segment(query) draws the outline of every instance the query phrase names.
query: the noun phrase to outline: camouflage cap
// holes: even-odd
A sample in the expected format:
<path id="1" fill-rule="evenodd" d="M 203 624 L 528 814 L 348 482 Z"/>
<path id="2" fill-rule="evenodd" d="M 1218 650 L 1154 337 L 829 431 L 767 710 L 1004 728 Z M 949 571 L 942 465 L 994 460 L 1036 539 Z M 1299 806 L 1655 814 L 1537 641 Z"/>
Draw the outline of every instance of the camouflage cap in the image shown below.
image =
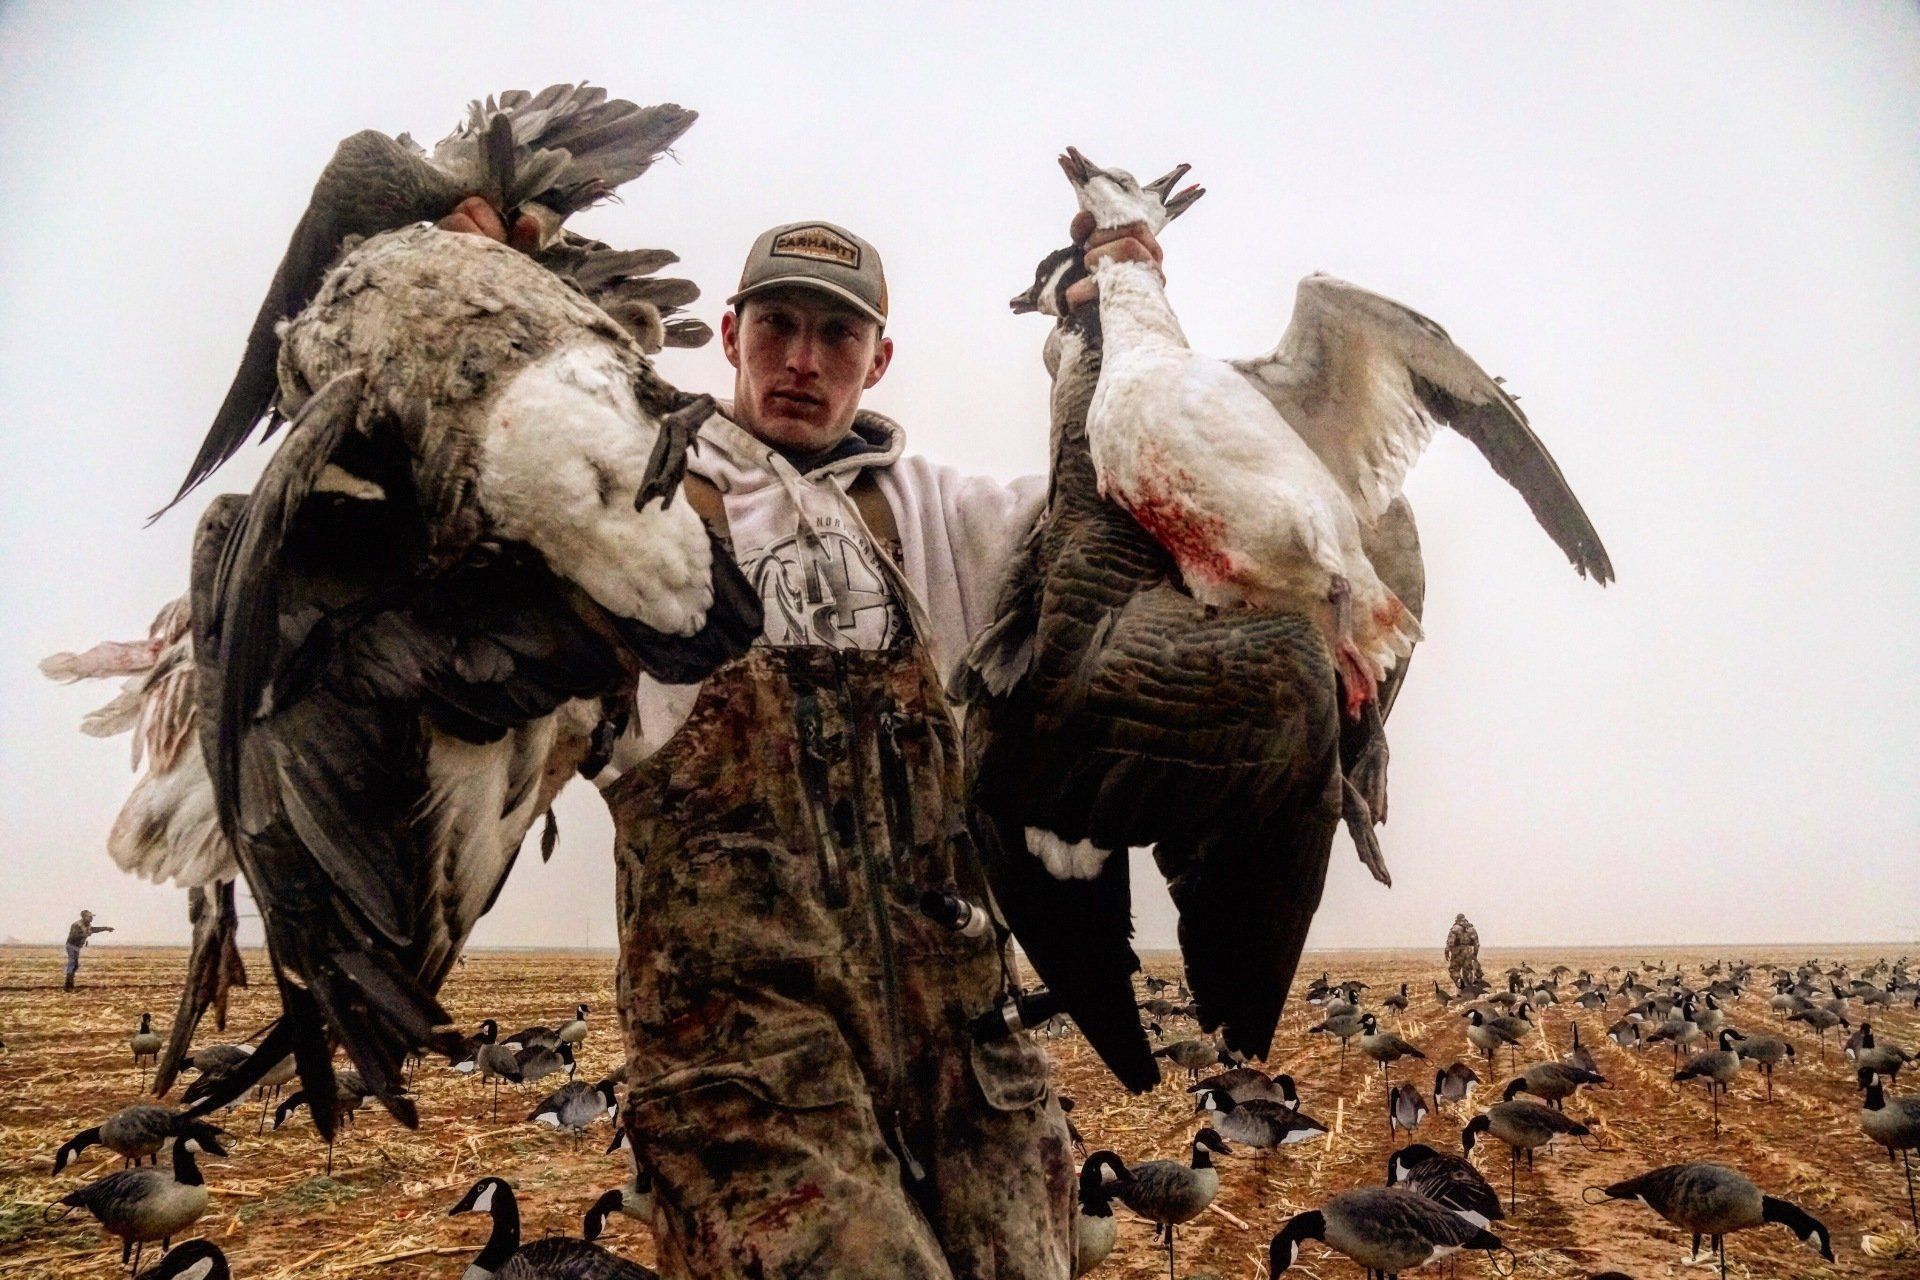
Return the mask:
<path id="1" fill-rule="evenodd" d="M 884 327 L 887 318 L 888 293 L 880 257 L 872 245 L 835 224 L 815 220 L 783 224 L 760 234 L 749 253 L 736 292 L 726 300 L 731 307 L 757 293 L 781 287 L 803 287 L 823 292 L 846 302 Z"/>

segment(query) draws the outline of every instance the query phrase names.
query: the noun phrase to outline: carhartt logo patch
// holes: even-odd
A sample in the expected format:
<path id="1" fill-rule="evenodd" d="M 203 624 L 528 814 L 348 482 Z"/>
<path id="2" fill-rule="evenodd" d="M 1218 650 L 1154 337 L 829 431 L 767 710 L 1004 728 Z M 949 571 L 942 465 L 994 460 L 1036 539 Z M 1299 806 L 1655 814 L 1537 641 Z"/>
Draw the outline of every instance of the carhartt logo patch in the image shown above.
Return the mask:
<path id="1" fill-rule="evenodd" d="M 861 257 L 860 247 L 846 237 L 825 226 L 805 226 L 783 232 L 774 239 L 769 251 L 771 255 L 797 257 L 830 262 L 858 271 Z"/>

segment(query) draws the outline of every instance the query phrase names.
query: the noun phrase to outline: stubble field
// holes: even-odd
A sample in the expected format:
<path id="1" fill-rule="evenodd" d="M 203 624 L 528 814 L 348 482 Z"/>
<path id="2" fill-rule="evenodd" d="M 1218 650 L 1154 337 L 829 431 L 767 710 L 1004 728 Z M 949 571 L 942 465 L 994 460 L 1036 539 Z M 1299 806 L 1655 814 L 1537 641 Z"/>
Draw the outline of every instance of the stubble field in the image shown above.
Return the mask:
<path id="1" fill-rule="evenodd" d="M 1777 1074 L 1772 1104 L 1750 1069 L 1724 1106 L 1718 1139 L 1703 1090 L 1673 1083 L 1669 1049 L 1619 1050 L 1602 1035 L 1623 1004 L 1592 1012 L 1549 1007 L 1519 1062 L 1560 1057 L 1576 1017 L 1611 1087 L 1585 1090 L 1565 1105 L 1595 1133 L 1540 1153 L 1534 1173 L 1520 1168 L 1518 1209 L 1500 1228 L 1523 1277 L 1557 1280 L 1612 1269 L 1645 1278 L 1709 1274 L 1686 1260 L 1688 1241 L 1640 1206 L 1582 1204 L 1582 1190 L 1683 1159 L 1710 1159 L 1743 1170 L 1771 1194 L 1795 1201 L 1830 1226 L 1838 1263 L 1824 1264 L 1779 1227 L 1729 1237 L 1731 1274 L 1759 1277 L 1920 1276 L 1900 1171 L 1858 1131 L 1858 1093 L 1831 1033 L 1824 1063 L 1817 1039 L 1766 1009 L 1764 983 L 1729 1008 L 1731 1023 L 1795 1040 L 1800 1064 Z M 507 1090 L 496 1123 L 475 1083 L 430 1062 L 415 1081 L 423 1123 L 411 1133 L 379 1111 L 366 1111 L 338 1145 L 333 1177 L 322 1176 L 325 1151 L 302 1112 L 281 1131 L 255 1135 L 256 1111 L 245 1107 L 220 1121 L 237 1136 L 229 1157 L 204 1162 L 213 1205 L 196 1229 L 226 1250 L 238 1278 L 458 1276 L 488 1235 L 484 1215 L 447 1218 L 446 1211 L 476 1176 L 498 1173 L 518 1188 L 526 1238 L 578 1231 L 586 1205 L 625 1177 L 625 1157 L 604 1155 L 610 1130 L 601 1122 L 582 1143 L 521 1121 L 556 1078 L 523 1094 Z M 55 1178 L 51 1160 L 61 1141 L 141 1096 L 126 1041 L 143 1009 L 170 1019 L 185 952 L 97 946 L 88 952 L 78 993 L 60 992 L 57 948 L 0 949 L 0 1280 L 115 1276 L 119 1247 L 82 1214 L 48 1225 L 44 1208 L 67 1191 L 118 1166 L 118 1157 L 94 1147 Z M 1223 1186 L 1213 1209 L 1179 1232 L 1180 1275 L 1265 1276 L 1266 1241 L 1286 1218 L 1347 1187 L 1383 1182 L 1390 1141 L 1379 1068 L 1306 1029 L 1320 1014 L 1297 997 L 1288 1007 L 1269 1067 L 1295 1076 L 1306 1112 L 1329 1125 L 1329 1137 L 1261 1155 L 1240 1150 L 1218 1161 Z M 449 981 L 444 1000 L 465 1025 L 492 1015 L 507 1029 L 563 1020 L 581 999 L 593 1007 L 580 1076 L 596 1080 L 620 1061 L 609 954 L 478 953 Z M 1411 1008 L 1381 1021 L 1422 1048 L 1428 1061 L 1402 1063 L 1394 1075 L 1429 1093 L 1435 1066 L 1473 1062 L 1484 1081 L 1467 1104 L 1439 1109 L 1412 1139 L 1457 1152 L 1461 1125 L 1498 1096 L 1509 1059 L 1491 1074 L 1466 1042 L 1464 1020 L 1433 997 L 1437 951 L 1309 953 L 1301 973 L 1364 980 L 1371 1006 L 1408 981 Z M 1125 1095 L 1076 1033 L 1049 1039 L 1058 1091 L 1077 1099 L 1073 1117 L 1088 1141 L 1134 1161 L 1181 1156 L 1198 1123 L 1182 1071 L 1142 1098 Z M 1883 948 L 1485 952 L 1488 974 L 1524 959 L 1536 969 L 1683 964 L 1693 976 L 1707 960 L 1871 962 Z M 1166 1252 L 1151 1242 L 1152 1227 L 1120 1208 L 1120 1246 L 1096 1275 L 1145 1278 L 1167 1274 Z M 274 1012 L 263 955 L 247 955 L 257 985 L 236 995 L 228 1037 L 203 1026 L 199 1044 L 245 1035 Z M 602 1242 L 642 1262 L 654 1262 L 653 1242 L 643 1225 L 616 1217 Z M 1911 1048 L 1920 1036 L 1920 1010 L 1876 1010 L 1875 1030 Z M 1358 1276 L 1356 1265 L 1309 1243 L 1291 1275 Z M 1475 1146 L 1474 1161 L 1504 1192 L 1507 1151 L 1491 1138 Z M 1463 1276 L 1494 1274 L 1479 1254 L 1460 1261 Z M 1175 978 L 1177 958 L 1153 955 L 1148 971 Z M 1163 1020 L 1169 1040 L 1193 1034 L 1191 1023 Z"/>

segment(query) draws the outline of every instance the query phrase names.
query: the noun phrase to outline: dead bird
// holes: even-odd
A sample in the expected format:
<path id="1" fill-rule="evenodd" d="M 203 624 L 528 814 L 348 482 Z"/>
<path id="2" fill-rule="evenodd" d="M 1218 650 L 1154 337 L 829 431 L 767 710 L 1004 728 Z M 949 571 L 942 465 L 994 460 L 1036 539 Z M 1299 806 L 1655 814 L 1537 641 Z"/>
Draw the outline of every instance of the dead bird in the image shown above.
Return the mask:
<path id="1" fill-rule="evenodd" d="M 1763 1194 L 1746 1176 L 1724 1166 L 1703 1162 L 1665 1166 L 1604 1188 L 1607 1198 L 1641 1202 L 1674 1225 L 1692 1233 L 1692 1254 L 1697 1257 L 1702 1236 L 1709 1237 L 1719 1258 L 1721 1277 L 1726 1275 L 1724 1236 L 1728 1233 L 1772 1223 L 1786 1225 L 1800 1241 L 1830 1263 L 1834 1260 L 1827 1228 L 1796 1205 Z"/>
<path id="2" fill-rule="evenodd" d="M 662 380 L 628 327 L 532 258 L 487 238 L 406 224 L 376 232 L 335 260 L 340 244 L 291 252 L 282 286 L 317 261 L 310 302 L 292 318 L 281 285 L 262 307 L 263 340 L 278 357 L 277 411 L 292 418 L 252 495 L 211 505 L 196 540 L 193 611 L 196 664 L 209 710 L 201 734 L 219 813 L 267 926 L 284 1013 L 260 1047 L 272 1060 L 295 1050 L 322 1133 L 332 1130 L 326 1046 L 337 1042 L 374 1093 L 406 1124 L 418 1119 L 399 1068 L 417 1045 L 452 1055 L 465 1049 L 435 994 L 567 771 L 546 768 L 566 744 L 591 740 L 602 704 L 644 673 L 671 683 L 696 680 L 744 650 L 761 629 L 758 597 L 691 507 L 675 502 L 692 438 L 715 406 Z M 653 114 L 564 87 L 477 108 L 456 151 L 480 156 L 479 173 L 510 219 L 550 196 L 575 209 L 649 165 L 665 143 L 651 122 L 687 113 Z M 261 348 L 252 344 L 235 388 L 188 482 L 231 452 L 270 398 L 245 391 Z M 588 152 L 527 150 L 552 127 Z M 327 771 L 281 769 L 288 758 L 335 761 Z"/>

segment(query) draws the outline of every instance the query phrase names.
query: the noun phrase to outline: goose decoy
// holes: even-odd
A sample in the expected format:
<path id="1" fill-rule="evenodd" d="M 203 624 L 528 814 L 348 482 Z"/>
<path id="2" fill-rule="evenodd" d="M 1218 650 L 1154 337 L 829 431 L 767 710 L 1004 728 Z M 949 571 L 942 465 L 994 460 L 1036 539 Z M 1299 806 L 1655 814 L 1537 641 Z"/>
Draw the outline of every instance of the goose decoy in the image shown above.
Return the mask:
<path id="1" fill-rule="evenodd" d="M 586 1239 L 552 1235 L 521 1245 L 519 1212 L 511 1185 L 501 1178 L 490 1176 L 478 1179 L 448 1212 L 449 1216 L 473 1212 L 490 1213 L 493 1225 L 487 1243 L 465 1273 L 465 1280 L 659 1280 L 656 1272 L 613 1254 Z"/>
<path id="2" fill-rule="evenodd" d="M 1540 1103 L 1515 1099 L 1524 1081 L 1513 1081 L 1507 1088 L 1503 1100 L 1469 1122 L 1462 1132 L 1463 1151 L 1470 1154 L 1478 1133 L 1490 1132 L 1510 1147 L 1510 1208 L 1517 1204 L 1517 1162 L 1520 1151 L 1527 1152 L 1530 1171 L 1533 1167 L 1533 1150 L 1562 1135 L 1581 1136 L 1591 1132 L 1586 1125 Z"/>
<path id="3" fill-rule="evenodd" d="M 523 1082 L 519 1053 L 511 1042 L 500 1044 L 485 1043 L 477 1046 L 471 1057 L 455 1065 L 453 1069 L 463 1074 L 471 1074 L 480 1084 L 484 1093 L 488 1081 L 492 1082 L 492 1107 L 490 1118 L 497 1121 L 500 1081 L 518 1084 Z"/>
<path id="4" fill-rule="evenodd" d="M 267 300 L 239 384 L 277 352 L 278 411 L 292 420 L 252 495 L 213 502 L 196 538 L 192 610 L 203 741 L 218 814 L 267 925 L 283 1011 L 237 1086 L 290 1050 L 321 1073 L 336 1042 L 378 1097 L 406 1124 L 418 1121 L 399 1068 L 417 1045 L 451 1055 L 465 1048 L 435 995 L 567 770 L 547 767 L 591 739 L 603 698 L 620 696 L 642 672 L 670 683 L 696 680 L 744 650 L 761 629 L 755 591 L 678 492 L 693 435 L 715 406 L 665 383 L 628 326 L 533 258 L 492 240 L 400 219 L 341 256 L 328 193 L 422 169 L 389 164 L 395 145 L 361 134 L 383 156 L 325 178 L 295 265 Z M 565 86 L 477 107 L 455 150 L 473 153 L 481 191 L 521 210 L 552 197 L 570 211 L 641 171 L 692 118 L 677 108 L 654 113 Z M 271 387 L 231 399 L 246 412 L 216 420 L 193 476 L 220 462 L 273 397 Z M 332 1130 L 330 1081 L 303 1079 L 322 1132 Z M 325 770 L 279 768 L 286 759 L 329 761 Z"/>
<path id="5" fill-rule="evenodd" d="M 143 1160 L 157 1164 L 159 1152 L 167 1141 L 202 1124 L 198 1113 L 151 1104 L 135 1104 L 116 1112 L 100 1125 L 77 1133 L 58 1149 L 53 1168 L 55 1174 L 61 1173 L 72 1158 L 90 1146 L 103 1145 L 122 1156 L 126 1167 L 138 1167 Z"/>
<path id="6" fill-rule="evenodd" d="M 1827 1228 L 1796 1205 L 1764 1194 L 1744 1175 L 1718 1164 L 1696 1162 L 1662 1167 L 1604 1188 L 1607 1198 L 1640 1202 L 1674 1225 L 1692 1234 L 1692 1255 L 1697 1258 L 1702 1237 L 1709 1237 L 1719 1260 L 1721 1277 L 1726 1277 L 1724 1235 L 1774 1222 L 1788 1227 L 1801 1242 L 1829 1262 L 1835 1261 Z"/>
<path id="7" fill-rule="evenodd" d="M 1344 1073 L 1344 1061 L 1349 1040 L 1364 1033 L 1367 1027 L 1363 1015 L 1349 1013 L 1335 1017 L 1329 1017 L 1307 1029 L 1308 1034 L 1326 1034 L 1336 1037 L 1340 1043 L 1340 1070 Z"/>
<path id="8" fill-rule="evenodd" d="M 158 1265 L 138 1275 L 137 1280 L 231 1280 L 231 1272 L 225 1255 L 218 1246 L 204 1239 L 196 1239 L 185 1242 L 167 1252 Z"/>
<path id="9" fill-rule="evenodd" d="M 585 1002 L 577 1003 L 574 1017 L 557 1028 L 557 1036 L 560 1042 L 577 1048 L 583 1043 L 588 1031 L 587 1017 L 589 1012 L 589 1007 Z"/>
<path id="10" fill-rule="evenodd" d="M 1086 1275 L 1110 1255 L 1117 1241 L 1117 1228 L 1111 1205 L 1113 1190 L 1126 1176 L 1127 1170 L 1111 1152 L 1099 1152 L 1087 1157 L 1079 1176 L 1077 1232 L 1075 1238 L 1076 1257 L 1072 1275 L 1077 1277 Z"/>
<path id="11" fill-rule="evenodd" d="M 1230 1097 L 1236 1102 L 1263 1100 L 1295 1107 L 1299 1102 L 1296 1086 L 1291 1075 L 1283 1073 L 1271 1075 L 1257 1068 L 1241 1066 L 1207 1077 L 1190 1086 L 1188 1092 L 1197 1094 L 1205 1090 L 1212 1090 Z"/>
<path id="12" fill-rule="evenodd" d="M 1737 1043 L 1736 1052 L 1742 1060 L 1754 1062 L 1767 1080 L 1767 1101 L 1772 1102 L 1772 1078 L 1774 1070 L 1783 1060 L 1790 1065 L 1794 1064 L 1796 1052 L 1792 1043 L 1779 1037 L 1759 1035 L 1751 1035 Z"/>
<path id="13" fill-rule="evenodd" d="M 582 1081 L 570 1081 L 544 1099 L 527 1117 L 527 1121 L 565 1130 L 577 1136 L 596 1121 L 615 1112 L 617 1105 L 614 1081 L 604 1078 L 600 1083 L 590 1085 Z"/>
<path id="14" fill-rule="evenodd" d="M 1911 1153 L 1920 1146 L 1920 1095 L 1887 1098 L 1878 1076 L 1863 1068 L 1858 1074 L 1858 1083 L 1864 1094 L 1860 1115 L 1861 1128 L 1871 1140 L 1885 1148 L 1891 1162 L 1894 1151 L 1899 1151 L 1905 1171 L 1911 1222 L 1920 1230 L 1920 1210 L 1916 1210 Z"/>
<path id="15" fill-rule="evenodd" d="M 333 1096 L 330 1112 L 347 1125 L 352 1125 L 357 1112 L 376 1096 L 364 1083 L 358 1072 L 351 1069 L 345 1069 L 334 1073 L 332 1078 Z M 313 1107 L 311 1094 L 304 1087 L 288 1095 L 275 1110 L 273 1129 L 277 1132 L 293 1112 L 303 1105 L 315 1113 L 318 1128 L 318 1108 Z M 331 1177 L 337 1131 L 320 1130 L 327 1147 L 325 1175 Z"/>
<path id="16" fill-rule="evenodd" d="M 1741 1037 L 1732 1029 L 1723 1027 L 1718 1036 L 1718 1049 L 1694 1055 L 1672 1078 L 1675 1083 L 1691 1079 L 1705 1079 L 1712 1103 L 1714 1136 L 1719 1134 L 1718 1110 L 1720 1098 L 1739 1076 L 1741 1059 L 1734 1046 Z"/>
<path id="17" fill-rule="evenodd" d="M 1417 1047 L 1397 1034 L 1379 1032 L 1377 1019 L 1372 1013 L 1362 1015 L 1362 1033 L 1358 1039 L 1361 1052 L 1381 1065 L 1384 1083 L 1390 1081 L 1390 1065 L 1404 1056 L 1425 1060 L 1426 1055 Z"/>
<path id="18" fill-rule="evenodd" d="M 1400 1128 L 1412 1133 L 1431 1110 L 1415 1086 L 1408 1082 L 1396 1086 L 1389 1092 L 1387 1103 L 1390 1133 L 1390 1139 Z"/>
<path id="19" fill-rule="evenodd" d="M 152 1016 L 150 1012 L 142 1012 L 139 1025 L 128 1041 L 133 1057 L 133 1063 L 136 1070 L 154 1063 L 164 1045 L 163 1038 L 153 1031 L 151 1026 Z"/>
<path id="20" fill-rule="evenodd" d="M 522 1052 L 540 1048 L 547 1049 L 557 1053 L 560 1043 L 558 1029 L 541 1025 L 532 1025 L 524 1028 L 507 1038 L 503 1043 Z"/>
<path id="21" fill-rule="evenodd" d="M 1328 1130 L 1323 1123 L 1298 1111 L 1297 1106 L 1264 1099 L 1236 1100 L 1230 1094 L 1212 1089 L 1202 1089 L 1197 1098 L 1196 1113 L 1205 1113 L 1214 1129 L 1228 1142 L 1264 1150 L 1305 1141 L 1324 1135 Z"/>
<path id="22" fill-rule="evenodd" d="M 205 1212 L 210 1196 L 194 1157 L 196 1152 L 225 1155 L 214 1126 L 200 1123 L 184 1127 L 174 1138 L 171 1171 L 154 1168 L 127 1169 L 112 1173 L 63 1196 L 59 1204 L 91 1212 L 107 1232 L 123 1241 L 121 1264 L 137 1271 L 145 1244 L 158 1241 L 164 1246 Z"/>
<path id="23" fill-rule="evenodd" d="M 1902 1047 L 1892 1042 L 1878 1040 L 1870 1022 L 1863 1021 L 1846 1043 L 1845 1054 L 1858 1070 L 1868 1070 L 1896 1082 L 1899 1071 L 1912 1060 L 1912 1055 Z"/>
<path id="24" fill-rule="evenodd" d="M 1382 1002 L 1382 1006 L 1400 1013 L 1405 1013 L 1409 1005 L 1408 988 L 1408 983 L 1402 982 L 1397 993 L 1386 997 Z"/>
<path id="25" fill-rule="evenodd" d="M 614 1213 L 651 1225 L 654 1218 L 654 1182 L 651 1173 L 641 1168 L 634 1158 L 631 1143 L 626 1130 L 617 1125 L 615 1135 L 605 1154 L 626 1153 L 631 1173 L 626 1182 L 603 1193 L 590 1208 L 583 1223 L 583 1238 L 595 1241 L 604 1230 L 606 1219 Z"/>
<path id="26" fill-rule="evenodd" d="M 1301 281 L 1289 330 L 1271 353 L 1229 363 L 1190 350 L 1151 265 L 1108 259 L 1094 269 L 1107 356 L 1088 422 L 1101 489 L 1165 544 L 1193 596 L 1217 607 L 1286 610 L 1314 617 L 1343 681 L 1348 712 L 1356 717 L 1422 634 L 1413 612 L 1378 575 L 1366 537 L 1400 493 L 1405 477 L 1439 425 L 1450 425 L 1475 443 L 1502 477 L 1515 486 L 1581 575 L 1608 583 L 1614 572 L 1595 530 L 1514 400 L 1432 321 L 1384 297 L 1320 274 Z M 1163 202 L 1124 171 L 1101 169 L 1071 147 L 1060 161 L 1084 210 L 1100 229 L 1129 225 L 1159 215 Z"/>
<path id="27" fill-rule="evenodd" d="M 1479 1077 L 1470 1067 L 1460 1062 L 1454 1062 L 1444 1069 L 1436 1072 L 1433 1090 L 1435 1104 L 1446 1102 L 1459 1102 L 1466 1099 L 1473 1084 L 1479 1083 Z"/>
<path id="28" fill-rule="evenodd" d="M 1226 1153 L 1230 1148 L 1212 1128 L 1202 1128 L 1190 1141 L 1190 1162 L 1186 1164 L 1166 1159 L 1147 1161 L 1129 1168 L 1121 1163 L 1117 1155 L 1109 1151 L 1090 1156 L 1088 1164 L 1099 1158 L 1118 1175 L 1115 1190 L 1121 1201 L 1138 1214 L 1156 1224 L 1156 1241 L 1164 1234 L 1168 1255 L 1170 1280 L 1175 1272 L 1175 1228 L 1203 1213 L 1218 1192 L 1219 1176 L 1212 1164 L 1210 1152 Z"/>
<path id="29" fill-rule="evenodd" d="M 1822 1062 L 1826 1062 L 1826 1032 L 1836 1027 L 1850 1028 L 1851 1024 L 1847 1018 L 1828 1009 L 1817 1006 L 1810 1006 L 1788 1015 L 1787 1021 L 1801 1023 L 1815 1030 L 1820 1044 Z"/>
<path id="30" fill-rule="evenodd" d="M 521 1049 L 517 1055 L 521 1083 L 531 1084 L 563 1071 L 571 1077 L 575 1069 L 575 1064 L 572 1046 L 555 1040 L 551 1047 L 546 1043 L 538 1043 Z"/>
<path id="31" fill-rule="evenodd" d="M 1542 1062 L 1529 1065 L 1519 1078 L 1525 1092 L 1540 1098 L 1556 1110 L 1564 1110 L 1562 1103 L 1582 1086 L 1606 1083 L 1606 1078 L 1597 1072 L 1558 1062 Z"/>
<path id="32" fill-rule="evenodd" d="M 1135 1011 L 1127 850 L 1151 844 L 1179 915 L 1187 979 L 1202 1030 L 1220 1029 L 1226 1047 L 1253 1059 L 1266 1057 L 1318 902 L 1335 831 L 1348 811 L 1347 757 L 1330 665 L 1312 623 L 1296 614 L 1211 610 L 1184 588 L 1172 556 L 1132 516 L 1101 495 L 1088 444 L 1087 417 L 1101 363 L 1099 312 L 1068 309 L 1065 291 L 1085 274 L 1083 246 L 1070 246 L 1045 258 L 1012 308 L 1055 316 L 1046 351 L 1053 376 L 1051 473 L 1048 503 L 1012 564 L 990 623 L 956 672 L 973 778 L 974 821 L 997 901 L 1029 959 L 1101 1058 L 1130 1091 L 1150 1089 L 1159 1076 Z M 1163 195 L 1150 225 L 1161 229 L 1196 197 L 1171 194 L 1181 169 L 1150 187 Z M 1384 805 L 1384 752 L 1361 775 Z M 1403 506 L 1395 526 L 1405 546 L 1415 541 Z"/>
<path id="33" fill-rule="evenodd" d="M 1601 1074 L 1597 1062 L 1589 1049 L 1581 1043 L 1581 1030 L 1579 1022 L 1572 1022 L 1572 1040 L 1570 1048 L 1563 1056 L 1563 1060 L 1570 1065 L 1595 1074 Z"/>
<path id="34" fill-rule="evenodd" d="M 1358 1188 L 1334 1195 L 1319 1209 L 1293 1216 L 1269 1243 L 1269 1276 L 1280 1276 L 1296 1262 L 1302 1241 L 1316 1239 L 1366 1267 L 1369 1276 L 1391 1277 L 1444 1258 L 1463 1248 L 1494 1250 L 1504 1248 L 1500 1238 L 1422 1194 L 1402 1186 Z"/>
<path id="35" fill-rule="evenodd" d="M 1387 1186 L 1399 1185 L 1426 1196 L 1457 1214 L 1468 1223 L 1482 1227 L 1505 1217 L 1495 1190 L 1469 1161 L 1461 1157 L 1438 1152 L 1425 1144 L 1415 1142 L 1390 1155 L 1387 1170 Z"/>
<path id="36" fill-rule="evenodd" d="M 1495 1054 L 1500 1047 L 1514 1047 L 1517 1053 L 1518 1038 L 1487 1018 L 1479 1008 L 1473 1008 L 1466 1011 L 1464 1015 L 1468 1019 L 1467 1036 L 1470 1043 L 1485 1055 L 1491 1072 Z M 1509 1021 L 1500 1018 L 1499 1022 Z"/>
<path id="37" fill-rule="evenodd" d="M 1645 1042 L 1642 1032 L 1640 1020 L 1628 1014 L 1608 1027 L 1607 1035 L 1618 1047 L 1637 1049 L 1643 1047 Z"/>
<path id="38" fill-rule="evenodd" d="M 1190 1081 L 1197 1081 L 1199 1071 L 1216 1064 L 1219 1060 L 1218 1048 L 1211 1042 L 1193 1039 L 1185 1039 L 1153 1050 L 1151 1056 L 1155 1058 L 1165 1058 L 1188 1072 Z"/>

